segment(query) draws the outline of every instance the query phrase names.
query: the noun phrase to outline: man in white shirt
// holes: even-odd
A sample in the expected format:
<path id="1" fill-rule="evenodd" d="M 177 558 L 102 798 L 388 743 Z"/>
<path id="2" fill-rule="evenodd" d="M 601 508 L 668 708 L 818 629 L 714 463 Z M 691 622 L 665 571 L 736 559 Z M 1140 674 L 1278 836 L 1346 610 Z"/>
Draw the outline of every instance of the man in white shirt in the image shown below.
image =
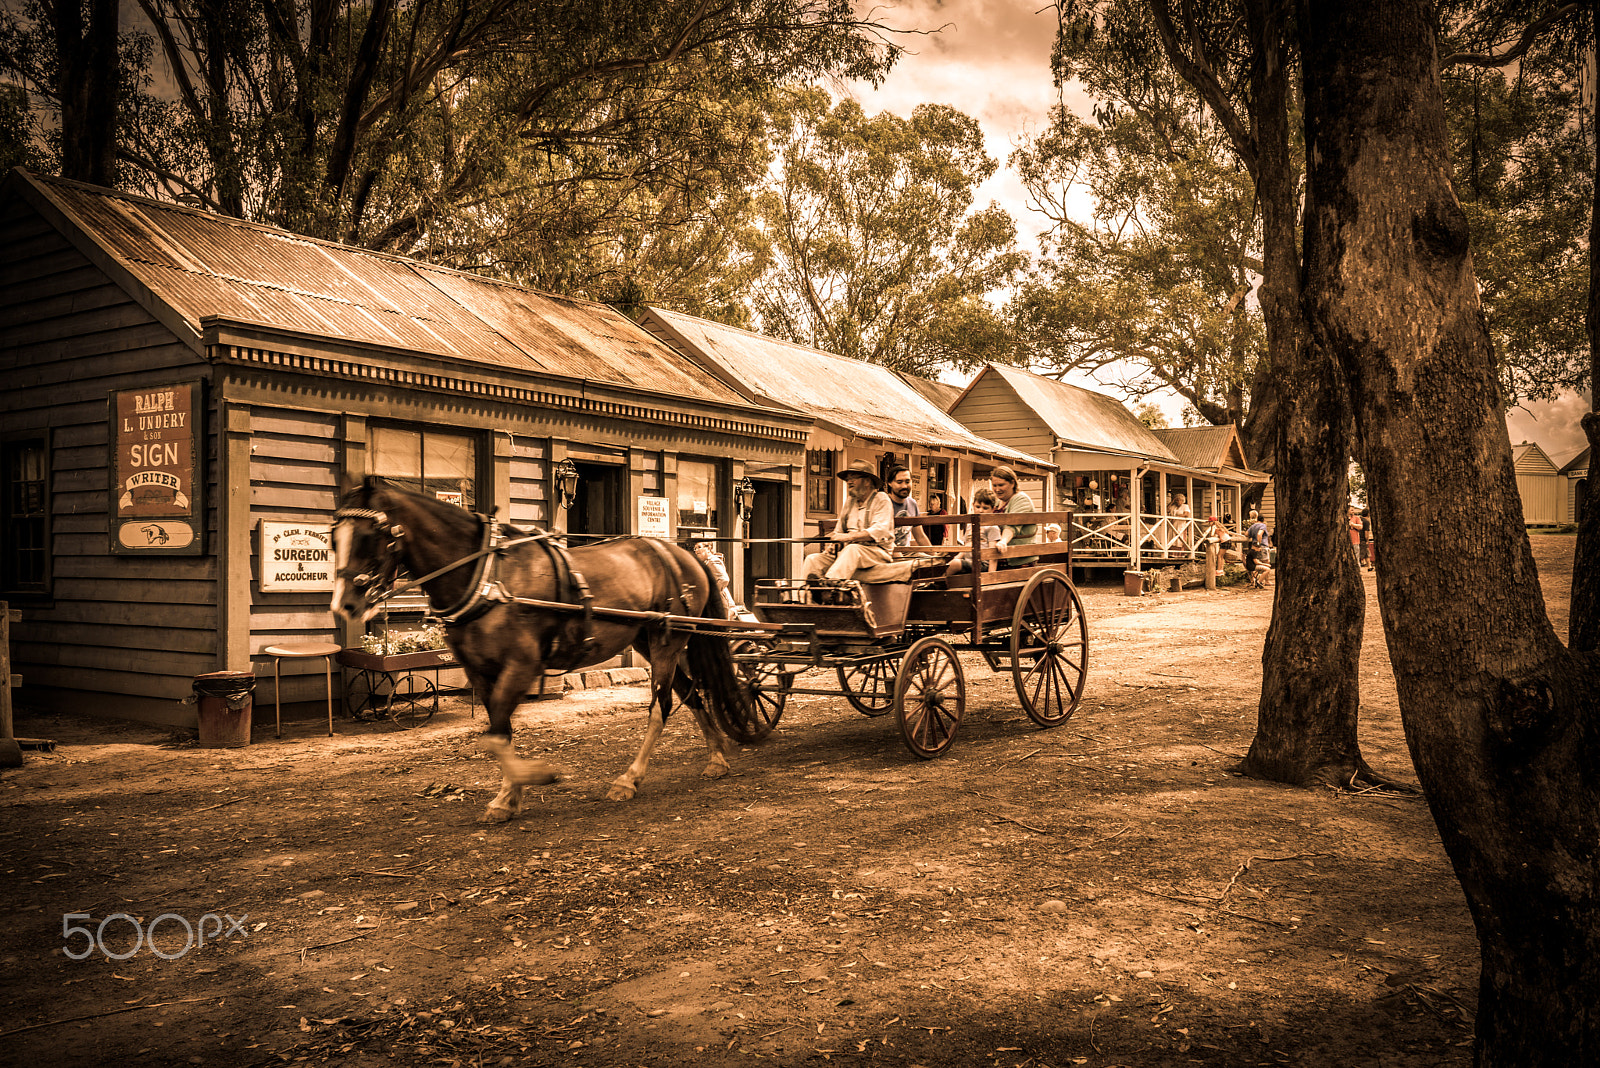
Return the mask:
<path id="1" fill-rule="evenodd" d="M 823 578 L 839 581 L 853 579 L 858 571 L 891 562 L 894 539 L 894 512 L 890 497 L 880 490 L 881 481 L 867 461 L 855 461 L 838 474 L 848 485 L 848 499 L 829 538 L 834 544 L 824 551 L 806 556 L 801 573 L 805 579 Z"/>

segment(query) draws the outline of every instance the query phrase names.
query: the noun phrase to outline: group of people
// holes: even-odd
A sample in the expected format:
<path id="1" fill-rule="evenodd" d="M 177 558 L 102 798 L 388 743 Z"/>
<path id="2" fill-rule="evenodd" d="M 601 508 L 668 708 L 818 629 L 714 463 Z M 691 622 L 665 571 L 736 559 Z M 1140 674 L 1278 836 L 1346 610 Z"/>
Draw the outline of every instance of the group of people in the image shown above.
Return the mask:
<path id="1" fill-rule="evenodd" d="M 1367 570 L 1374 570 L 1376 551 L 1375 536 L 1369 509 L 1360 508 L 1352 502 L 1348 507 L 1348 519 L 1349 535 L 1359 566 Z"/>
<path id="2" fill-rule="evenodd" d="M 895 527 L 896 517 L 924 515 L 913 495 L 910 471 L 901 465 L 887 470 L 887 488 L 869 462 L 857 460 L 838 473 L 847 486 L 847 499 L 823 551 L 806 556 L 801 573 L 807 580 L 847 581 L 867 570 L 893 561 L 893 548 L 944 543 L 946 525 Z M 1016 471 L 1004 465 L 992 469 L 988 485 L 973 492 L 972 508 L 977 513 L 1023 513 L 1037 510 L 1028 494 L 1018 489 Z M 981 549 L 1033 544 L 1039 532 L 1036 524 L 993 524 L 980 527 Z M 945 574 L 951 578 L 973 567 L 971 552 L 953 557 Z M 941 493 L 934 503 L 939 511 L 928 514 L 949 514 L 947 500 Z M 1000 561 L 1002 566 L 1027 566 L 1032 558 Z"/>

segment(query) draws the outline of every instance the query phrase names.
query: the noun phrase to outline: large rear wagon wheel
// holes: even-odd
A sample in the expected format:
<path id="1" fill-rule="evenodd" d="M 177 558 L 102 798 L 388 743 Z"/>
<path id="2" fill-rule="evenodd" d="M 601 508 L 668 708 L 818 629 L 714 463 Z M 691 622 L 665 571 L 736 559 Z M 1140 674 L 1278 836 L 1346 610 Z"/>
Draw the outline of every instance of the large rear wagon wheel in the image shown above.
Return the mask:
<path id="1" fill-rule="evenodd" d="M 944 639 L 929 637 L 916 642 L 904 655 L 894 686 L 893 705 L 902 738 L 909 750 L 919 758 L 930 759 L 942 755 L 953 744 L 964 712 L 965 688 L 963 669 L 953 648 Z"/>
<path id="2" fill-rule="evenodd" d="M 1087 673 L 1089 646 L 1086 620 L 1080 598 L 1070 581 L 1058 571 L 1041 571 L 1032 577 L 1018 598 L 1010 639 L 1013 678 L 1019 699 L 1029 717 L 1041 727 L 1055 727 L 1070 718 L 1081 702 Z"/>
<path id="3" fill-rule="evenodd" d="M 893 708 L 895 683 L 901 664 L 901 657 L 890 657 L 859 666 L 841 664 L 837 668 L 838 681 L 849 703 L 865 716 L 876 717 L 886 714 Z"/>
<path id="4" fill-rule="evenodd" d="M 752 744 L 768 737 L 782 717 L 794 674 L 782 671 L 779 664 L 757 660 L 735 662 L 747 716 L 742 721 L 723 724 L 730 736 L 742 744 Z M 735 655 L 760 655 L 768 647 L 747 641 L 733 644 L 732 651 Z"/>

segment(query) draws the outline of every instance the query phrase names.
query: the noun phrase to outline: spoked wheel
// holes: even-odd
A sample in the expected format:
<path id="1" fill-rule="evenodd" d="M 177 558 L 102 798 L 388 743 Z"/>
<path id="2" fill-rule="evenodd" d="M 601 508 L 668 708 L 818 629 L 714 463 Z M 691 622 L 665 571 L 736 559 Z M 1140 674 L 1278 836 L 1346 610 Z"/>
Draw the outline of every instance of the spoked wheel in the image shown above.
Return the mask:
<path id="1" fill-rule="evenodd" d="M 1075 712 L 1082 698 L 1087 671 L 1089 646 L 1086 620 L 1076 588 L 1058 571 L 1042 571 L 1034 575 L 1020 594 L 1012 626 L 1010 649 L 1015 689 L 1028 716 L 1043 728 L 1063 723 Z"/>
<path id="2" fill-rule="evenodd" d="M 890 657 L 859 666 L 841 664 L 837 668 L 838 680 L 850 704 L 863 714 L 872 717 L 882 716 L 893 708 L 895 681 L 902 662 L 900 657 Z"/>
<path id="3" fill-rule="evenodd" d="M 392 678 L 386 673 L 363 669 L 352 676 L 345 690 L 344 701 L 346 712 L 352 720 L 361 721 L 383 715 L 388 707 L 389 699 L 394 687 Z"/>
<path id="4" fill-rule="evenodd" d="M 730 737 L 743 744 L 758 742 L 770 735 L 783 714 L 794 673 L 782 671 L 780 664 L 763 661 L 745 661 L 735 663 L 745 701 L 745 718 L 737 722 L 723 723 Z M 746 641 L 733 644 L 731 651 L 736 655 L 761 655 L 770 650 L 769 646 Z"/>
<path id="5" fill-rule="evenodd" d="M 942 638 L 928 637 L 916 642 L 904 656 L 894 687 L 893 705 L 903 740 L 912 753 L 920 758 L 930 759 L 945 753 L 953 743 L 964 711 L 965 687 L 963 671 L 954 649 Z"/>
<path id="6" fill-rule="evenodd" d="M 408 674 L 398 679 L 388 699 L 388 717 L 391 724 L 402 729 L 408 729 L 429 718 L 434 714 L 437 702 L 437 692 L 432 681 L 422 675 Z"/>

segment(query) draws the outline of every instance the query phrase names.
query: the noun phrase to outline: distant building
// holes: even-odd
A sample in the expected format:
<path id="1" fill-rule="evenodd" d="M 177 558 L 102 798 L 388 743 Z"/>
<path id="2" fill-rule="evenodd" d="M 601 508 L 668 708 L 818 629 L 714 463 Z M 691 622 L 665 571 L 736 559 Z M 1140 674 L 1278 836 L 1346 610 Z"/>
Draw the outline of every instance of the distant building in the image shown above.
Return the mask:
<path id="1" fill-rule="evenodd" d="M 1576 524 L 1581 522 L 1587 502 L 1588 490 L 1587 480 L 1591 449 L 1586 447 L 1559 467 L 1558 473 L 1565 483 L 1564 490 L 1564 522 Z"/>
<path id="2" fill-rule="evenodd" d="M 1513 447 L 1513 455 L 1516 481 L 1522 504 L 1524 520 L 1527 525 L 1554 525 L 1569 521 L 1567 480 L 1560 475 L 1556 466 L 1539 445 L 1525 441 Z"/>

